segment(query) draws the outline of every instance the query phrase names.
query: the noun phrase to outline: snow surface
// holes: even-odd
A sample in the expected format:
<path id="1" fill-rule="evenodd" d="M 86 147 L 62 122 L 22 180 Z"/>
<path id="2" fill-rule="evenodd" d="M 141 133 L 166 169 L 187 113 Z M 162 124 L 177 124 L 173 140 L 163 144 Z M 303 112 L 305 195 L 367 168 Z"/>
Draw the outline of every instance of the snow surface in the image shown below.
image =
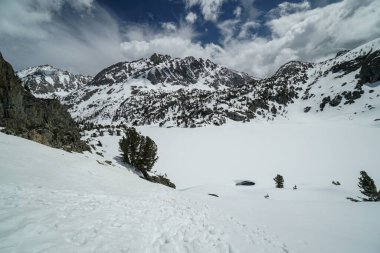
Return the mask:
<path id="1" fill-rule="evenodd" d="M 286 252 L 359 252 L 378 253 L 380 248 L 380 221 L 377 217 L 380 210 L 380 203 L 354 203 L 345 198 L 361 196 L 357 184 L 360 170 L 365 170 L 380 185 L 380 173 L 379 168 L 380 130 L 379 126 L 333 121 L 318 120 L 298 117 L 298 121 L 291 122 L 281 121 L 274 123 L 230 123 L 220 127 L 184 128 L 139 127 L 138 130 L 152 138 L 158 145 L 159 160 L 153 170 L 167 175 L 177 186 L 181 195 L 206 203 L 211 208 L 219 210 L 225 215 L 234 217 L 246 227 L 252 230 L 258 229 L 265 231 L 278 241 L 284 242 Z M 113 159 L 119 155 L 117 143 L 120 137 L 106 134 L 97 138 L 104 145 L 100 149 L 106 159 Z M 275 189 L 273 178 L 278 173 L 285 177 L 285 189 Z M 256 186 L 235 186 L 235 180 L 253 180 Z M 208 193 L 218 194 L 219 198 L 209 198 Z M 341 186 L 333 186 L 331 181 L 340 181 Z M 298 190 L 291 189 L 297 184 Z M 269 199 L 263 198 L 268 193 Z"/>
<path id="2" fill-rule="evenodd" d="M 211 202 L 211 205 L 242 220 L 248 227 L 258 225 L 272 234 L 279 236 L 286 244 L 290 252 L 380 252 L 380 222 L 378 215 L 380 208 L 380 203 L 353 203 L 344 198 L 361 196 L 357 184 L 360 170 L 366 170 L 379 186 L 380 180 L 380 157 L 378 153 L 380 146 L 380 128 L 336 122 L 330 123 L 314 121 L 313 123 L 300 122 L 296 123 L 258 124 L 240 124 L 192 129 L 162 129 L 146 127 L 139 128 L 143 133 L 150 136 L 157 142 L 160 158 L 155 168 L 159 171 L 164 172 L 182 189 L 195 195 L 212 192 L 220 196 L 220 200 Z M 286 190 L 275 189 L 273 179 L 277 173 L 284 176 Z M 257 184 L 252 187 L 234 186 L 234 180 L 253 180 Z M 341 182 L 341 186 L 332 185 L 332 180 Z M 294 185 L 298 185 L 298 190 L 291 190 Z M 269 193 L 269 200 L 263 197 Z"/>
<path id="3" fill-rule="evenodd" d="M 104 161 L 91 154 L 73 154 L 41 145 L 30 141 L 0 133 L 0 252 L 206 252 L 287 252 L 286 245 L 268 235 L 261 228 L 249 228 L 234 217 L 209 207 L 206 203 L 215 197 L 208 196 L 205 201 L 160 185 L 150 183 L 141 179 L 124 167 L 118 165 L 110 166 L 104 165 Z"/>
<path id="4" fill-rule="evenodd" d="M 207 127 L 192 129 L 144 127 L 138 128 L 142 133 L 151 137 L 157 143 L 160 157 L 155 167 L 159 171 L 167 173 L 180 187 L 189 187 L 199 184 L 231 182 L 236 179 L 253 179 L 266 186 L 271 186 L 273 175 L 280 173 L 286 178 L 290 185 L 296 184 L 319 185 L 330 185 L 332 180 L 336 179 L 344 181 L 347 187 L 355 187 L 360 170 L 365 170 L 370 174 L 379 175 L 380 156 L 377 154 L 380 147 L 380 128 L 367 126 L 332 122 L 326 123 L 315 121 L 311 123 L 303 122 L 291 123 L 287 122 L 277 123 L 230 123 L 221 127 Z"/>

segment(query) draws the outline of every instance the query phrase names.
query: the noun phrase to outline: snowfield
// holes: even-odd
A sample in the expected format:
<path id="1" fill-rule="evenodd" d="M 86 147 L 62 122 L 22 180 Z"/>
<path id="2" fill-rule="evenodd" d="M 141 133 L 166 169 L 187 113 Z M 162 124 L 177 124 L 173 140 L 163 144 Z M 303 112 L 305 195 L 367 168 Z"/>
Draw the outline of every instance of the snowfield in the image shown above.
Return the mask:
<path id="1" fill-rule="evenodd" d="M 104 135 L 93 140 L 94 145 L 98 139 L 103 145 L 96 150 L 104 156 L 89 153 L 73 154 L 51 148 L 16 137 L 0 134 L 0 252 L 299 252 L 318 253 L 353 252 L 379 253 L 380 237 L 379 203 L 354 203 L 345 198 L 361 196 L 357 184 L 360 170 L 366 170 L 380 187 L 379 153 L 380 145 L 380 129 L 378 125 L 354 124 L 316 121 L 309 118 L 298 122 L 255 123 L 247 124 L 229 123 L 221 127 L 177 128 L 139 127 L 139 131 L 155 140 L 158 146 L 159 159 L 154 169 L 170 178 L 178 186 L 176 190 L 142 180 L 131 170 L 121 165 L 118 148 L 119 136 Z M 273 178 L 278 172 L 285 178 L 285 189 L 275 189 Z M 257 184 L 253 186 L 235 186 L 235 180 L 252 180 Z M 341 182 L 341 186 L 332 185 L 332 180 Z M 105 160 L 112 161 L 112 165 L 107 165 Z M 216 193 L 219 197 L 208 196 Z M 292 189 L 295 184 L 299 190 Z"/>
<path id="2" fill-rule="evenodd" d="M 117 165 L 113 166 L 102 165 L 90 154 L 73 154 L 48 147 L 16 137 L 0 134 L 0 252 L 212 252 L 287 252 L 287 247 L 258 228 L 251 229 L 233 217 L 211 208 L 202 201 L 163 186 L 146 182 L 125 168 Z"/>
<path id="3" fill-rule="evenodd" d="M 380 251 L 380 221 L 378 217 L 380 210 L 380 203 L 353 203 L 345 198 L 361 196 L 357 185 L 360 170 L 366 170 L 380 187 L 380 157 L 377 152 L 380 148 L 380 129 L 377 125 L 352 124 L 333 121 L 329 123 L 310 118 L 304 119 L 298 121 L 269 123 L 237 124 L 231 123 L 221 127 L 207 127 L 192 129 L 142 127 L 138 130 L 151 137 L 157 142 L 160 158 L 155 167 L 159 172 L 168 174 L 182 192 L 199 198 L 208 193 L 220 195 L 217 200 L 209 202 L 210 206 L 223 211 L 225 215 L 234 216 L 250 228 L 258 227 L 275 236 L 285 243 L 289 252 L 350 252 L 355 253 L 360 252 L 375 253 Z M 285 189 L 275 189 L 273 178 L 278 174 L 284 175 Z M 256 186 L 235 186 L 234 180 L 253 180 Z M 342 186 L 334 186 L 331 181 L 339 181 Z M 297 184 L 298 190 L 291 189 Z M 268 193 L 269 199 L 263 198 Z"/>

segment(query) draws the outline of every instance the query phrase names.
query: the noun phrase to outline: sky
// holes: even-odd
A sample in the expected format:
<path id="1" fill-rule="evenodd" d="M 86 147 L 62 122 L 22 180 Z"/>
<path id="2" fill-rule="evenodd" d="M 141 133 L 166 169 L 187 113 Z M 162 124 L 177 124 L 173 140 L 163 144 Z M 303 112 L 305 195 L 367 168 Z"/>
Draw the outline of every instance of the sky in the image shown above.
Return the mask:
<path id="1" fill-rule="evenodd" d="M 0 0 L 0 53 L 18 70 L 32 66 L 47 64 L 76 73 L 94 75 L 104 68 L 120 61 L 130 61 L 148 57 L 154 53 L 167 54 L 173 57 L 193 56 L 199 58 L 206 58 L 235 70 L 242 71 L 257 77 L 266 77 L 271 75 L 282 65 L 291 60 L 316 61 L 332 57 L 340 50 L 354 48 L 364 43 L 380 37 L 380 0 L 293 0 L 287 1 L 271 0 L 111 0 Z"/>

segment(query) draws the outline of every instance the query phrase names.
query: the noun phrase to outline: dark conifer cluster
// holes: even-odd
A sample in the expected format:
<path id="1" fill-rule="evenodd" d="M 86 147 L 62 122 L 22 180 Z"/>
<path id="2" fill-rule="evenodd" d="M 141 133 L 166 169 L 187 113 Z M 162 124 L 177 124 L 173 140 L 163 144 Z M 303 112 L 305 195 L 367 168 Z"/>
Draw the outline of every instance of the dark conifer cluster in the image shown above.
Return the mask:
<path id="1" fill-rule="evenodd" d="M 153 140 L 149 136 L 144 136 L 137 132 L 135 128 L 127 128 L 125 135 L 119 142 L 120 149 L 123 154 L 123 158 L 124 162 L 132 166 L 142 172 L 145 178 L 150 178 L 147 172 L 151 170 L 158 158 L 157 153 L 157 146 Z"/>
<path id="2" fill-rule="evenodd" d="M 361 177 L 359 177 L 359 181 L 358 185 L 360 189 L 360 192 L 368 198 L 361 198 L 365 201 L 380 201 L 380 191 L 378 192 L 377 193 L 377 188 L 374 181 L 365 171 L 360 171 Z"/>

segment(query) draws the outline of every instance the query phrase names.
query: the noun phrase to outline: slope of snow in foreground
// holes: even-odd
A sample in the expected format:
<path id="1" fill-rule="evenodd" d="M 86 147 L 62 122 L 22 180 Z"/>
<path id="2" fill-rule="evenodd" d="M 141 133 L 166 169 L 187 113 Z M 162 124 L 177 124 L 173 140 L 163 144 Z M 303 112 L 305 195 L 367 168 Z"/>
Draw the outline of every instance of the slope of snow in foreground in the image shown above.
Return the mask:
<path id="1" fill-rule="evenodd" d="M 91 154 L 73 154 L 41 145 L 30 141 L 0 133 L 0 252 L 154 252 L 288 252 L 287 247 L 276 239 L 268 236 L 259 228 L 248 227 L 231 216 L 222 214 L 223 210 L 215 211 L 204 202 L 215 201 L 214 197 L 206 196 L 200 198 L 159 185 L 146 182 L 124 167 L 119 165 L 110 166 L 99 164 L 105 162 Z"/>

